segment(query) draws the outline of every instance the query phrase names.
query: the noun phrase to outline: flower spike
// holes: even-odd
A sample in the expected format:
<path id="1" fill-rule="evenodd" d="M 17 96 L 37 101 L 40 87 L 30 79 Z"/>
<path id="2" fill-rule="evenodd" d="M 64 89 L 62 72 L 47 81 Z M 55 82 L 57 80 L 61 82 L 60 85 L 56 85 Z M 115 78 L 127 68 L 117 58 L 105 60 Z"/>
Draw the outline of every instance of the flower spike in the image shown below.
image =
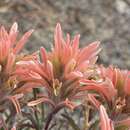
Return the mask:
<path id="1" fill-rule="evenodd" d="M 31 31 L 26 32 L 23 37 L 19 40 L 15 48 L 14 49 L 14 54 L 20 53 L 19 52 L 23 47 L 26 42 L 34 30 L 29 30 Z"/>
<path id="2" fill-rule="evenodd" d="M 101 105 L 100 108 L 100 119 L 101 123 L 100 121 L 101 125 L 101 130 L 114 130 L 114 127 L 112 122 L 109 118 L 104 107 Z"/>

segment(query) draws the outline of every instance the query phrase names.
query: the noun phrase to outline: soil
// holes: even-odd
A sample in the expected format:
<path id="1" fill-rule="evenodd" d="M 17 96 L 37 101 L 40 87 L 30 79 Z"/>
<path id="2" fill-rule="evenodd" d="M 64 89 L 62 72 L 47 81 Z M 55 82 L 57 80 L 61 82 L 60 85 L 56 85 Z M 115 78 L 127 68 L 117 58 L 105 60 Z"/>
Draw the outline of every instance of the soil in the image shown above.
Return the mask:
<path id="1" fill-rule="evenodd" d="M 40 46 L 44 46 L 48 51 L 51 47 L 53 42 L 53 35 L 55 26 L 57 22 L 60 22 L 64 31 L 70 33 L 72 37 L 79 32 L 81 35 L 80 43 L 81 47 L 94 41 L 97 40 L 101 41 L 102 51 L 99 56 L 99 63 L 107 65 L 112 64 L 121 68 L 125 69 L 130 69 L 130 62 L 129 58 L 130 54 L 129 48 L 130 50 L 130 0 L 0 0 L 0 24 L 5 25 L 8 29 L 14 21 L 18 21 L 20 33 L 21 34 L 29 29 L 35 29 L 35 31 L 28 42 L 26 46 L 26 50 L 31 52 L 36 50 L 40 48 Z"/>

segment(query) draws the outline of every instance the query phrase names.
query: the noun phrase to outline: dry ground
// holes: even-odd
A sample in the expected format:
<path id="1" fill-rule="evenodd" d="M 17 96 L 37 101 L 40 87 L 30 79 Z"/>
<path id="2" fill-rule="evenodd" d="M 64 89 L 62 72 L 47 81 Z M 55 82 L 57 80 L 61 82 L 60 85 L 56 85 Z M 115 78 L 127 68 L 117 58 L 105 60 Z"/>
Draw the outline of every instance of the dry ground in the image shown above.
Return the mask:
<path id="1" fill-rule="evenodd" d="M 53 36 L 54 28 L 57 22 L 60 22 L 64 31 L 71 33 L 72 38 L 74 34 L 81 33 L 81 46 L 87 44 L 96 40 L 100 40 L 102 44 L 103 49 L 101 53 L 100 52 L 99 62 L 107 65 L 112 64 L 116 65 L 122 68 L 130 68 L 130 59 L 129 61 L 130 52 L 130 0 L 0 0 L 0 24 L 4 24 L 8 27 L 15 21 L 19 22 L 19 27 L 21 32 L 25 32 L 27 30 L 31 28 L 35 28 L 35 31 L 29 42 L 26 46 L 27 50 L 31 51 L 39 49 L 40 46 L 44 46 L 45 48 L 49 49 L 53 41 Z"/>

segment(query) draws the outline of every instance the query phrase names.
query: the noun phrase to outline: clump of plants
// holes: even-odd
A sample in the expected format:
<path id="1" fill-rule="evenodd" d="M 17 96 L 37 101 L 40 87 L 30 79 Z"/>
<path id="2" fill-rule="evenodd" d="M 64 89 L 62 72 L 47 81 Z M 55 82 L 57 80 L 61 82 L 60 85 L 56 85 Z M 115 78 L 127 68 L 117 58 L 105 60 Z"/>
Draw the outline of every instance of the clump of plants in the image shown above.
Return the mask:
<path id="1" fill-rule="evenodd" d="M 130 130 L 130 71 L 120 69 L 111 65 L 108 67 L 96 64 L 98 57 L 98 53 L 101 51 L 100 46 L 100 42 L 96 41 L 83 48 L 79 48 L 79 41 L 80 35 L 76 35 L 72 41 L 69 34 L 67 34 L 65 39 L 63 38 L 60 24 L 58 23 L 55 29 L 53 46 L 49 52 L 42 46 L 39 51 L 29 54 L 19 53 L 34 30 L 31 30 L 25 33 L 19 41 L 18 38 L 18 27 L 17 23 L 14 23 L 8 32 L 3 26 L 0 29 L 0 100 L 0 129 L 3 130 L 72 130 Z"/>

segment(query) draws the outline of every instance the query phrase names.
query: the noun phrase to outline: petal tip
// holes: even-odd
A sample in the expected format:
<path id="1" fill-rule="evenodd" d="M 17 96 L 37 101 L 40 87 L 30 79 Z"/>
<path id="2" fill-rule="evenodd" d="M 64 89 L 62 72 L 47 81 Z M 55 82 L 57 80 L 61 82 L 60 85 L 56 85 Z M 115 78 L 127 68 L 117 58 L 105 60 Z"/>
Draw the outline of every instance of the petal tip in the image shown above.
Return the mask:
<path id="1" fill-rule="evenodd" d="M 15 31 L 17 31 L 18 27 L 18 23 L 16 22 L 14 22 L 12 26 L 12 29 Z"/>

